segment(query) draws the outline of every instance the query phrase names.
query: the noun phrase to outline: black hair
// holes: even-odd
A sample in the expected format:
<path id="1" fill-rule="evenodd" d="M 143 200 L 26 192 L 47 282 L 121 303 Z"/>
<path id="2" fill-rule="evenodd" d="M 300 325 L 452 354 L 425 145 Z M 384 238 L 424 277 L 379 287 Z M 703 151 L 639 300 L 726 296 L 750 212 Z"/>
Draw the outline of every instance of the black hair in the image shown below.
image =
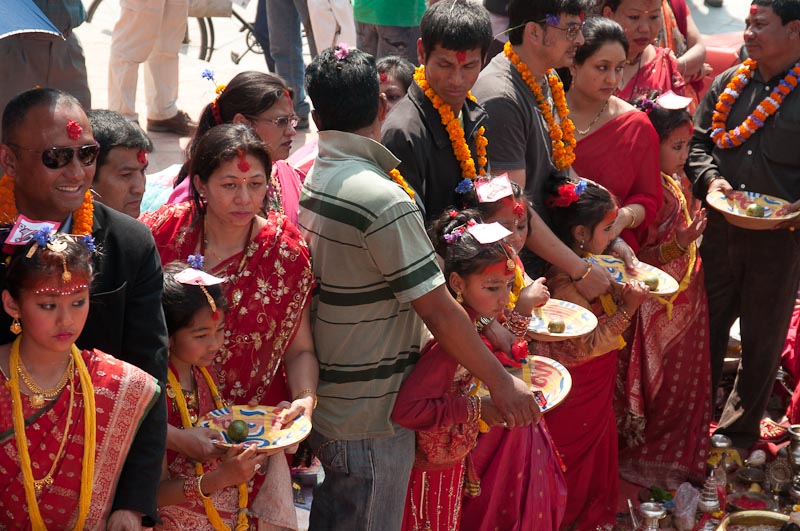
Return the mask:
<path id="1" fill-rule="evenodd" d="M 476 187 L 472 186 L 469 191 L 464 194 L 457 194 L 458 198 L 465 209 L 472 209 L 478 212 L 483 219 L 491 218 L 495 216 L 503 205 L 503 199 L 508 199 L 508 196 L 502 199 L 494 202 L 480 202 L 477 195 Z M 517 183 L 511 181 L 511 185 L 514 200 L 521 201 L 526 208 L 526 219 L 530 220 L 530 202 L 523 190 Z M 489 176 L 490 179 L 495 177 Z"/>
<path id="2" fill-rule="evenodd" d="M 792 21 L 800 19 L 800 0 L 753 0 L 751 5 L 771 7 L 778 17 L 780 17 L 782 24 L 784 25 Z"/>
<path id="3" fill-rule="evenodd" d="M 688 125 L 693 126 L 692 116 L 686 108 L 678 109 L 667 109 L 656 104 L 654 100 L 658 93 L 651 93 L 648 97 L 642 96 L 636 100 L 635 106 L 646 113 L 658 135 L 661 143 L 675 130 L 682 126 Z"/>
<path id="4" fill-rule="evenodd" d="M 547 15 L 557 16 L 564 14 L 578 16 L 586 12 L 592 4 L 591 0 L 510 0 L 508 7 L 509 26 L 508 37 L 512 45 L 518 45 L 522 43 L 525 24 L 529 22 L 544 22 Z"/>
<path id="5" fill-rule="evenodd" d="M 47 245 L 38 245 L 35 238 L 17 252 L 11 260 L 6 269 L 6 287 L 13 299 L 18 301 L 21 291 L 30 289 L 37 283 L 44 279 L 53 279 L 62 284 L 64 283 L 62 276 L 66 269 L 73 278 L 85 278 L 90 284 L 94 273 L 92 257 L 93 253 L 93 245 L 89 245 L 83 241 L 83 237 L 61 233 L 55 233 L 50 236 L 52 244 L 64 245 L 64 251 L 52 251 Z"/>
<path id="6" fill-rule="evenodd" d="M 413 64 L 404 57 L 393 55 L 383 57 L 376 62 L 376 67 L 379 73 L 384 73 L 388 75 L 392 75 L 402 86 L 406 92 L 413 81 L 413 76 L 415 68 Z"/>
<path id="7" fill-rule="evenodd" d="M 254 71 L 244 71 L 234 76 L 219 95 L 216 102 L 222 124 L 231 123 L 236 115 L 240 114 L 248 118 L 252 118 L 269 109 L 281 99 L 286 97 L 293 98 L 293 92 L 279 76 L 273 74 Z M 213 103 L 209 103 L 202 112 L 198 121 L 198 125 L 186 149 L 185 155 L 187 161 L 191 159 L 202 137 L 212 128 L 220 124 L 214 116 Z M 179 184 L 188 174 L 189 167 L 188 162 L 183 165 L 175 181 L 175 185 Z"/>
<path id="8" fill-rule="evenodd" d="M 130 148 L 152 152 L 154 148 L 153 142 L 145 132 L 135 123 L 131 122 L 115 111 L 107 110 L 90 110 L 87 115 L 92 126 L 92 132 L 95 139 L 100 144 L 100 150 L 96 164 L 97 171 L 95 175 L 95 181 L 100 177 L 100 169 L 105 163 L 111 150 L 116 147 Z"/>
<path id="9" fill-rule="evenodd" d="M 502 241 L 486 244 L 479 243 L 466 229 L 469 223 L 481 223 L 481 218 L 478 212 L 474 210 L 446 210 L 438 219 L 433 222 L 429 230 L 429 236 L 437 253 L 443 258 L 445 278 L 449 279 L 450 273 L 457 273 L 462 277 L 484 270 L 487 266 L 510 259 L 514 252 Z M 448 242 L 446 236 L 450 237 L 453 242 Z"/>
<path id="10" fill-rule="evenodd" d="M 200 286 L 180 283 L 174 277 L 189 267 L 186 263 L 179 261 L 174 261 L 164 265 L 164 287 L 162 297 L 162 305 L 168 332 L 171 336 L 181 329 L 190 325 L 198 311 L 204 308 L 211 308 L 208 299 Z M 205 287 L 218 309 L 227 312 L 227 303 L 220 284 Z"/>
<path id="11" fill-rule="evenodd" d="M 488 12 L 481 4 L 468 0 L 448 0 L 438 2 L 430 6 L 424 13 L 420 23 L 420 31 L 423 50 L 427 58 L 437 45 L 449 50 L 460 51 L 466 51 L 480 48 L 482 60 L 486 54 L 493 39 L 490 19 Z"/>
<path id="12" fill-rule="evenodd" d="M 567 246 L 572 247 L 575 242 L 572 232 L 573 227 L 581 225 L 592 231 L 611 210 L 617 206 L 617 202 L 608 190 L 588 180 L 576 180 L 564 177 L 553 177 L 548 180 L 546 187 L 547 200 L 545 201 L 551 216 L 551 227 L 555 235 L 564 242 Z M 566 206 L 554 206 L 552 200 L 560 197 L 559 188 L 564 185 L 570 184 L 577 185 L 585 182 L 585 188 L 578 198 Z"/>
<path id="13" fill-rule="evenodd" d="M 223 162 L 227 162 L 239 156 L 240 152 L 255 157 L 263 164 L 265 173 L 268 179 L 271 171 L 271 159 L 263 142 L 257 134 L 249 127 L 243 124 L 224 124 L 212 128 L 200 139 L 192 159 L 188 161 L 189 175 L 197 175 L 201 183 L 207 183 L 210 177 Z M 200 195 L 192 179 L 191 184 L 192 196 L 195 206 L 202 212 L 204 207 L 200 199 Z"/>
<path id="14" fill-rule="evenodd" d="M 2 118 L 2 142 L 6 144 L 13 143 L 17 129 L 21 126 L 32 109 L 44 106 L 54 108 L 59 105 L 66 105 L 82 109 L 80 102 L 71 94 L 52 88 L 36 88 L 21 93 L 10 100 L 3 111 Z"/>
<path id="15" fill-rule="evenodd" d="M 591 17 L 585 21 L 582 31 L 584 38 L 584 43 L 577 49 L 574 60 L 575 65 L 581 65 L 598 51 L 603 46 L 608 43 L 617 43 L 622 44 L 626 57 L 629 51 L 629 43 L 624 30 L 618 23 L 610 19 L 603 17 Z"/>

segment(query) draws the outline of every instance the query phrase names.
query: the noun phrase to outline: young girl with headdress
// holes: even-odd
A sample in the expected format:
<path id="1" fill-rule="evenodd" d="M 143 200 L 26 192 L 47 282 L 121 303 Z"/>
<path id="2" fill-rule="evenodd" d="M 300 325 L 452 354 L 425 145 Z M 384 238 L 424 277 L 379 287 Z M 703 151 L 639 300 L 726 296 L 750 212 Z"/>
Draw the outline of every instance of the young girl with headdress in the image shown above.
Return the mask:
<path id="1" fill-rule="evenodd" d="M 162 302 L 169 335 L 170 356 L 167 389 L 169 424 L 185 430 L 204 430 L 193 426 L 205 413 L 226 406 L 219 393 L 211 364 L 223 342 L 226 303 L 220 284 L 225 281 L 181 262 L 176 261 L 164 266 L 164 288 Z M 265 455 L 256 453 L 254 447 L 246 447 L 240 444 L 229 448 L 221 459 L 211 459 L 203 464 L 169 449 L 164 461 L 164 469 L 158 493 L 159 512 L 162 522 L 156 529 L 168 530 L 219 531 L 234 529 L 240 531 L 249 529 L 248 514 L 249 482 L 264 463 Z M 201 255 L 191 255 L 188 260 L 194 266 L 201 269 L 203 260 Z"/>
<path id="2" fill-rule="evenodd" d="M 480 480 L 480 496 L 464 498 L 462 531 L 505 529 L 515 529 L 519 531 L 554 531 L 559 529 L 566 502 L 566 485 L 544 419 L 527 427 L 509 430 L 499 426 L 479 435 L 476 447 L 470 457 L 476 477 Z M 530 206 L 521 188 L 503 175 L 480 180 L 463 198 L 465 206 L 476 209 L 487 223 L 497 222 L 511 232 L 504 240 L 515 250 L 515 282 L 507 309 L 499 316 L 515 337 L 511 343 L 522 348 L 512 348 L 511 355 L 513 366 L 520 367 L 520 358 L 528 357 L 528 346 L 524 339 L 533 308 L 545 304 L 550 296 L 543 277 L 532 282 L 526 277 L 522 263 L 516 255 L 523 247 L 527 238 Z M 507 354 L 494 350 L 502 361 Z M 528 287 L 521 289 L 526 282 Z"/>
<path id="3" fill-rule="evenodd" d="M 553 343 L 533 342 L 533 353 L 556 359 L 569 369 L 573 382 L 571 392 L 558 407 L 548 413 L 547 422 L 557 448 L 566 467 L 567 506 L 563 524 L 580 530 L 611 529 L 615 522 L 618 477 L 617 466 L 617 434 L 613 406 L 613 397 L 617 363 L 617 352 L 624 342 L 620 336 L 629 326 L 637 309 L 647 296 L 648 290 L 642 281 L 632 281 L 619 288 L 612 284 L 612 295 L 605 294 L 593 301 L 586 300 L 577 290 L 573 280 L 564 272 L 552 266 L 547 273 L 548 283 L 553 297 L 571 302 L 588 309 L 598 316 L 598 327 L 584 337 Z M 613 229 L 618 209 L 616 202 L 607 190 L 588 180 L 553 179 L 547 205 L 550 210 L 554 233 L 580 257 L 603 253 L 613 238 Z"/>
<path id="4" fill-rule="evenodd" d="M 444 350 L 433 338 L 422 350 L 420 359 L 400 389 L 392 416 L 393 420 L 402 426 L 417 431 L 416 456 L 407 493 L 403 530 L 447 531 L 460 528 L 460 511 L 463 485 L 469 473 L 468 455 L 474 446 L 481 420 L 489 425 L 501 424 L 503 419 L 489 397 L 481 397 L 469 393 L 474 384 L 472 375 Z M 465 308 L 473 320 L 497 315 L 506 306 L 514 277 L 514 263 L 509 261 L 513 253 L 502 240 L 509 233 L 498 224 L 483 224 L 475 211 L 450 211 L 443 214 L 431 227 L 431 237 L 438 254 L 444 258 L 444 269 L 450 291 Z"/>
<path id="5" fill-rule="evenodd" d="M 79 350 L 74 343 L 85 325 L 89 309 L 89 287 L 92 282 L 94 241 L 91 236 L 74 236 L 45 229 L 34 234 L 33 240 L 14 256 L 6 268 L 6 288 L 2 293 L 3 309 L 14 319 L 10 330 L 18 336 L 12 343 L 0 346 L 0 490 L 0 528 L 53 529 L 104 529 L 111 510 L 116 486 L 134 437 L 142 420 L 156 401 L 159 391 L 157 380 L 136 367 L 96 350 Z"/>
<path id="6" fill-rule="evenodd" d="M 686 108 L 692 100 L 667 92 L 655 100 L 643 99 L 638 104 L 647 114 L 660 138 L 660 160 L 663 200 L 654 220 L 645 233 L 638 258 L 665 271 L 679 281 L 678 293 L 667 297 L 650 297 L 642 304 L 631 328 L 632 333 L 627 346 L 621 351 L 618 370 L 620 386 L 615 401 L 620 432 L 620 477 L 643 486 L 657 485 L 662 488 L 674 489 L 685 481 L 703 482 L 708 448 L 708 428 L 712 415 L 708 309 L 702 265 L 695 241 L 706 227 L 705 208 L 691 212 L 680 186 L 680 176 L 687 158 L 693 129 L 691 117 Z"/>

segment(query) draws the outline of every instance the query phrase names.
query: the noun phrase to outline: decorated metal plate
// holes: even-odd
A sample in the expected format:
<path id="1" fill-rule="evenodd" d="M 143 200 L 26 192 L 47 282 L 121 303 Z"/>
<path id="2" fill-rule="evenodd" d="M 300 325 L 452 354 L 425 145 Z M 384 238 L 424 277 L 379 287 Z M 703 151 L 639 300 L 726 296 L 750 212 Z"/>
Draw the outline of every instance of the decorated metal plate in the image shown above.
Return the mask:
<path id="1" fill-rule="evenodd" d="M 709 205 L 723 214 L 726 219 L 730 224 L 743 228 L 754 230 L 766 230 L 774 227 L 783 221 L 797 217 L 798 212 L 783 216 L 777 216 L 776 212 L 782 207 L 790 203 L 785 200 L 769 195 L 746 191 L 734 191 L 734 199 L 729 199 L 721 192 L 714 192 L 707 195 L 706 200 Z M 759 214 L 756 216 L 747 214 L 749 207 L 752 214 Z"/>
<path id="2" fill-rule="evenodd" d="M 598 321 L 596 317 L 591 311 L 570 302 L 551 298 L 544 306 L 535 310 L 528 328 L 528 332 L 531 337 L 539 341 L 546 342 L 560 341 L 580 337 L 589 333 L 597 327 Z M 565 324 L 563 332 L 549 331 L 548 326 L 555 321 L 561 321 Z"/>
<path id="3" fill-rule="evenodd" d="M 572 378 L 568 370 L 559 362 L 549 358 L 538 356 L 532 356 L 527 359 L 530 367 L 530 384 L 532 390 L 540 392 L 543 400 L 539 402 L 540 408 L 544 413 L 554 408 L 564 400 L 572 388 Z M 509 371 L 515 376 L 524 380 L 528 371 L 523 369 L 514 369 Z M 488 389 L 482 385 L 477 395 L 484 396 L 489 394 Z"/>
<path id="4" fill-rule="evenodd" d="M 625 284 L 631 280 L 644 280 L 649 276 L 655 275 L 658 279 L 658 284 L 656 289 L 651 289 L 650 293 L 655 295 L 664 296 L 671 295 L 678 291 L 679 286 L 678 282 L 672 276 L 658 268 L 642 262 L 637 262 L 635 266 L 636 271 L 636 275 L 630 275 L 627 271 L 623 260 L 607 255 L 593 255 L 588 259 L 598 265 L 604 267 L 618 284 Z"/>
<path id="5" fill-rule="evenodd" d="M 300 415 L 290 424 L 286 428 L 281 429 L 274 407 L 264 406 L 233 406 L 219 409 L 209 412 L 200 419 L 196 426 L 214 429 L 220 432 L 224 442 L 217 443 L 222 447 L 229 447 L 233 445 L 227 433 L 228 426 L 235 420 L 241 420 L 247 424 L 249 431 L 247 438 L 243 442 L 247 444 L 257 443 L 257 451 L 266 451 L 290 446 L 300 442 L 311 433 L 311 423 L 305 416 Z"/>

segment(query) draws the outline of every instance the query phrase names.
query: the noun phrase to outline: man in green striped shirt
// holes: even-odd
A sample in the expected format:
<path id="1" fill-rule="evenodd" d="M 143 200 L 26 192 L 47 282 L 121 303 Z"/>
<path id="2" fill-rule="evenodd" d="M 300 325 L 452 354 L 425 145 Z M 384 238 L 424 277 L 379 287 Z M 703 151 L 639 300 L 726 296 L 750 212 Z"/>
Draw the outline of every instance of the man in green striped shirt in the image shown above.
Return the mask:
<path id="1" fill-rule="evenodd" d="M 325 468 L 325 481 L 316 491 L 310 518 L 310 529 L 349 529 L 389 531 L 400 529 L 407 484 L 414 457 L 414 433 L 393 424 L 390 417 L 399 386 L 417 359 L 426 335 L 424 324 L 462 365 L 488 384 L 508 426 L 528 424 L 540 414 L 526 385 L 508 374 L 481 341 L 465 311 L 448 293 L 431 244 L 427 237 L 420 210 L 406 189 L 387 174 L 400 162 L 379 143 L 381 123 L 386 113 L 386 99 L 379 94 L 378 77 L 373 57 L 342 45 L 324 51 L 306 70 L 306 84 L 315 109 L 313 115 L 320 132 L 318 158 L 303 187 L 300 205 L 299 224 L 310 246 L 318 288 L 312 303 L 312 323 L 316 350 L 320 363 L 319 399 L 310 442 Z"/>

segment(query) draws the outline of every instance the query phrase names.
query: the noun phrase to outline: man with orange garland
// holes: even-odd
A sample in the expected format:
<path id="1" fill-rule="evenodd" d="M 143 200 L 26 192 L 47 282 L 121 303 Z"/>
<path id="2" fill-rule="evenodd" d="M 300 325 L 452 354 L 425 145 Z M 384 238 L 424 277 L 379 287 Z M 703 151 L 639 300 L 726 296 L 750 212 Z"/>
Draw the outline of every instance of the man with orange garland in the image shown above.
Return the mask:
<path id="1" fill-rule="evenodd" d="M 747 18 L 744 39 L 750 59 L 716 77 L 695 113 L 695 125 L 686 172 L 693 183 L 696 198 L 718 193 L 732 198 L 735 192 L 748 191 L 771 195 L 795 202 L 784 212 L 800 211 L 800 93 L 795 94 L 800 77 L 800 0 L 754 0 Z M 730 327 L 738 316 L 741 322 L 742 357 L 732 392 L 724 409 L 716 432 L 730 436 L 737 448 L 749 448 L 758 440 L 760 423 L 773 387 L 800 277 L 800 217 L 785 221 L 774 230 L 749 230 L 732 225 L 716 210 L 708 208 L 708 223 L 700 250 L 706 272 L 706 290 L 708 297 L 713 387 L 719 383 Z"/>
<path id="2" fill-rule="evenodd" d="M 566 104 L 563 89 L 555 85 L 555 91 L 544 81 L 547 70 L 570 65 L 578 46 L 584 42 L 581 30 L 584 11 L 588 6 L 587 0 L 512 0 L 508 6 L 509 23 L 508 38 L 504 51 L 495 56 L 480 75 L 475 85 L 474 93 L 489 115 L 489 160 L 495 173 L 506 172 L 512 180 L 521 186 L 535 205 L 526 247 L 540 258 L 568 272 L 583 295 L 591 300 L 609 288 L 608 276 L 599 268 L 591 268 L 560 241 L 547 226 L 543 197 L 543 186 L 551 175 L 564 173 L 574 160 L 571 122 L 566 117 Z M 534 278 L 542 273 L 543 262 L 523 252 L 527 273 Z M 533 75 L 530 87 L 519 73 L 526 69 Z M 551 133 L 558 133 L 560 140 L 551 142 Z M 534 89 L 544 98 L 539 105 Z"/>
<path id="3" fill-rule="evenodd" d="M 10 100 L 3 113 L 0 163 L 7 173 L 0 180 L 0 242 L 5 242 L 0 253 L 1 262 L 18 247 L 7 242 L 24 231 L 25 218 L 58 224 L 61 231 L 79 235 L 91 234 L 99 252 L 92 281 L 89 316 L 77 343 L 80 348 L 96 348 L 137 366 L 164 382 L 167 370 L 166 327 L 161 306 L 163 283 L 161 263 L 150 231 L 141 223 L 93 200 L 90 189 L 100 148 L 92 135 L 90 122 L 77 99 L 56 89 L 32 89 Z M 109 531 L 131 531 L 140 529 L 144 520 L 157 520 L 156 499 L 166 441 L 166 407 L 162 391 L 136 434 L 117 485 L 107 527 Z M 10 317 L 4 312 L 0 318 L 0 344 L 10 343 L 13 338 L 9 330 Z M 5 285 L 5 267 L 0 270 L 0 291 Z"/>

